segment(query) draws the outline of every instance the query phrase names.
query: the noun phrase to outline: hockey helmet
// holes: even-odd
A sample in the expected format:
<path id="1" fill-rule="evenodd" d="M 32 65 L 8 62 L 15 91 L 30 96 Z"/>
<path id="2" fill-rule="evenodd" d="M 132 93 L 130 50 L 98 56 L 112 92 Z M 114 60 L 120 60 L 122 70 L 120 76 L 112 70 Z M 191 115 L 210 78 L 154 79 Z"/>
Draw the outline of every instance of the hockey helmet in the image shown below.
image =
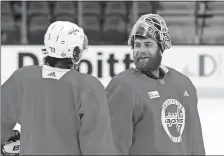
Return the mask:
<path id="1" fill-rule="evenodd" d="M 68 21 L 56 21 L 49 26 L 46 32 L 44 37 L 45 51 L 42 52 L 46 55 L 57 58 L 72 58 L 74 57 L 73 52 L 76 47 L 79 47 L 80 51 L 79 58 L 80 59 L 82 55 L 82 53 L 88 50 L 88 39 L 86 35 L 84 33 L 83 29 L 78 26 L 75 24 Z"/>
<path id="2" fill-rule="evenodd" d="M 162 53 L 165 49 L 169 49 L 172 45 L 168 29 L 166 23 L 162 17 L 157 14 L 147 14 L 143 15 L 138 19 L 136 23 L 133 27 L 129 36 L 128 45 L 133 45 L 136 34 L 137 35 L 143 36 L 147 38 L 151 38 L 155 40 L 158 44 L 162 51 Z"/>

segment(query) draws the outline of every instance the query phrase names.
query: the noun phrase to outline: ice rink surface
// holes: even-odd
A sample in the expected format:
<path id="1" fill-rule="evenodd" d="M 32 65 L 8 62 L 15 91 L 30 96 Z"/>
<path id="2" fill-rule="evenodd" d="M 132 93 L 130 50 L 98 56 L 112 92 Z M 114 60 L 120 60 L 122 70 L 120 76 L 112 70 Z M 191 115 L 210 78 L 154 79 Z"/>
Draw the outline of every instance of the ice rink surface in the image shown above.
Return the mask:
<path id="1" fill-rule="evenodd" d="M 203 134 L 206 152 L 206 155 L 224 155 L 224 98 L 217 99 L 211 98 L 200 98 L 198 108 L 201 121 Z M 20 125 L 16 125 L 15 129 L 20 129 Z"/>
<path id="2" fill-rule="evenodd" d="M 205 147 L 206 151 L 206 155 L 224 155 L 224 98 L 217 99 L 207 98 L 200 98 L 198 107 L 199 109 L 199 113 L 201 120 L 202 127 L 204 139 Z"/>

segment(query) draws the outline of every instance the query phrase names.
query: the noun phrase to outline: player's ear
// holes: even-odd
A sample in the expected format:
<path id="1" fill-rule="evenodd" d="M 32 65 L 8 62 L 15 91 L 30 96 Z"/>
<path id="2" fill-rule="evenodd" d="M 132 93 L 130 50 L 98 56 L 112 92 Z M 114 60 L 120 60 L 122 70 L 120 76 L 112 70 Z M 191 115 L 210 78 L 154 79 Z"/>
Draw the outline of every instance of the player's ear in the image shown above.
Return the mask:
<path id="1" fill-rule="evenodd" d="M 163 53 L 161 49 L 159 49 L 159 52 L 162 57 L 162 55 Z"/>
<path id="2" fill-rule="evenodd" d="M 162 57 L 163 52 L 161 48 L 159 47 L 158 46 L 157 53 L 158 55 L 159 53 Z"/>
<path id="3" fill-rule="evenodd" d="M 163 52 L 161 44 L 157 44 L 158 46 L 158 51 L 162 56 Z"/>

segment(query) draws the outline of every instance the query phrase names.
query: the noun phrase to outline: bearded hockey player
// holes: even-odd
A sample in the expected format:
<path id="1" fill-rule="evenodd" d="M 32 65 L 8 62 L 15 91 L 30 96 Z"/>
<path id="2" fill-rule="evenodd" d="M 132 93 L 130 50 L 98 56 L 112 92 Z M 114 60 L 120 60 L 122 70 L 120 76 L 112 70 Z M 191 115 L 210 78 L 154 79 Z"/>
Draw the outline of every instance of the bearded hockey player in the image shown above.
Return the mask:
<path id="1" fill-rule="evenodd" d="M 135 68 L 131 68 L 113 77 L 106 90 L 111 118 L 112 130 L 115 143 L 120 155 L 204 155 L 205 151 L 203 142 L 202 133 L 197 106 L 197 92 L 191 81 L 184 75 L 171 68 L 161 65 L 161 61 L 163 52 L 171 47 L 171 42 L 167 26 L 163 18 L 156 14 L 147 14 L 140 17 L 132 29 L 129 40 L 129 44 L 131 47 L 134 59 Z"/>
<path id="2" fill-rule="evenodd" d="M 1 92 L 1 142 L 4 143 L 9 139 L 10 133 L 17 122 L 21 125 L 21 143 L 20 154 L 23 155 L 75 155 L 103 155 L 107 154 L 114 155 L 113 141 L 108 106 L 106 96 L 103 85 L 95 78 L 89 75 L 80 73 L 73 69 L 77 67 L 83 52 L 87 50 L 88 43 L 87 38 L 82 29 L 75 24 L 64 21 L 56 21 L 50 25 L 45 35 L 44 42 L 46 47 L 45 52 L 44 65 L 40 66 L 30 66 L 24 67 L 14 72 L 12 76 L 3 84 Z"/>

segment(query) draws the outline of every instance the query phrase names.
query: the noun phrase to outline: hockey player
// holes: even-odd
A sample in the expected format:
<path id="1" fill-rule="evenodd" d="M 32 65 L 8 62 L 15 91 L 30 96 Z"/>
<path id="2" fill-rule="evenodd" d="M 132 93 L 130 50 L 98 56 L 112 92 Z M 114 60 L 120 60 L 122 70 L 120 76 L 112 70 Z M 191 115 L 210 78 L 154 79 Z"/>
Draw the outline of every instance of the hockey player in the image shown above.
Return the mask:
<path id="1" fill-rule="evenodd" d="M 20 155 L 40 155 L 44 154 L 57 155 L 103 155 L 108 154 L 112 155 L 116 154 L 114 148 L 108 106 L 106 96 L 103 85 L 95 78 L 89 75 L 80 73 L 72 69 L 76 69 L 83 53 L 87 49 L 88 41 L 82 29 L 75 24 L 65 21 L 56 21 L 49 26 L 44 38 L 45 48 L 45 52 L 44 65 L 40 66 L 30 66 L 24 67 L 14 72 L 12 76 L 3 84 L 1 92 L 1 143 L 7 142 L 10 133 L 17 122 L 21 125 L 21 144 Z"/>
<path id="2" fill-rule="evenodd" d="M 161 65 L 161 61 L 163 52 L 171 47 L 171 42 L 167 26 L 163 18 L 156 14 L 147 14 L 140 17 L 132 29 L 128 43 L 131 47 L 134 59 L 135 68 L 131 68 L 113 77 L 106 89 L 111 119 L 112 128 L 114 140 L 116 145 L 119 150 L 119 154 L 124 155 L 204 155 L 205 153 L 199 116 L 197 106 L 197 91 L 189 78 L 171 68 Z"/>
<path id="3" fill-rule="evenodd" d="M 17 130 L 13 130 L 11 136 L 8 140 L 7 142 L 2 145 L 1 146 L 1 155 L 19 155 L 20 143 L 20 132 Z"/>

